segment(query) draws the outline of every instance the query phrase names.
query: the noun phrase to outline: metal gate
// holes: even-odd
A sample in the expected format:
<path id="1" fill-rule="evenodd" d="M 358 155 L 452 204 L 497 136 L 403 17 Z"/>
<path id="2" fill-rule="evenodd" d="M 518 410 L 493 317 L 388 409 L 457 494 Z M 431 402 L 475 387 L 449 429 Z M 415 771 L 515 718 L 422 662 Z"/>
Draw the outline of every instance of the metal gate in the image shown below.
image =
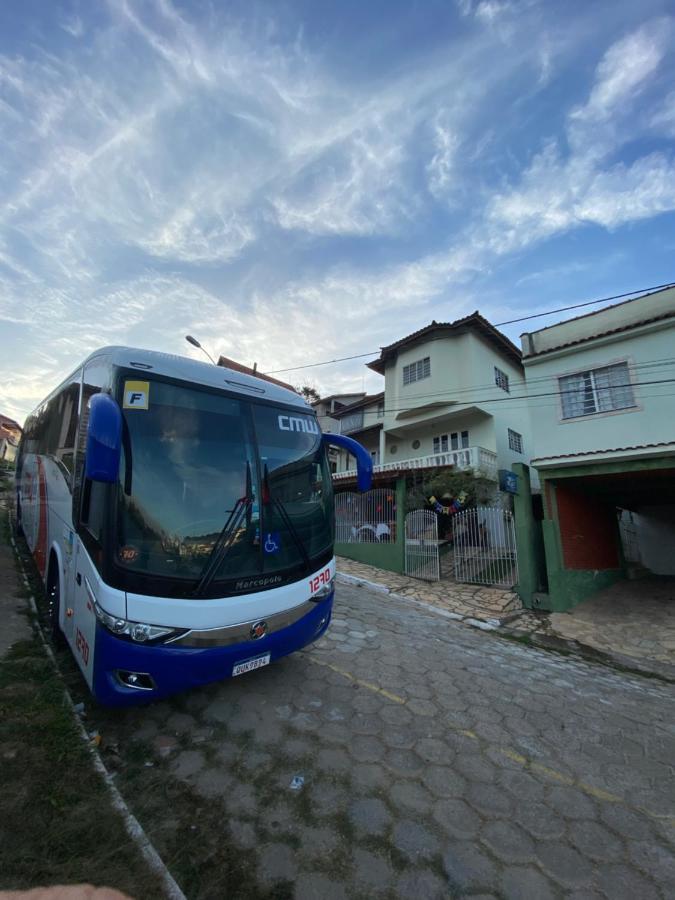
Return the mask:
<path id="1" fill-rule="evenodd" d="M 364 493 L 340 492 L 335 495 L 336 543 L 388 543 L 396 540 L 396 525 L 395 492 L 389 489 L 376 488 Z"/>
<path id="2" fill-rule="evenodd" d="M 405 520 L 405 574 L 424 580 L 436 581 L 440 579 L 438 532 L 438 522 L 436 513 L 428 510 L 414 510 L 407 514 Z"/>
<path id="3" fill-rule="evenodd" d="M 514 520 L 511 512 L 498 507 L 479 507 L 460 512 L 453 518 L 454 572 L 457 581 L 479 584 L 511 587 L 518 582 L 518 567 Z"/>

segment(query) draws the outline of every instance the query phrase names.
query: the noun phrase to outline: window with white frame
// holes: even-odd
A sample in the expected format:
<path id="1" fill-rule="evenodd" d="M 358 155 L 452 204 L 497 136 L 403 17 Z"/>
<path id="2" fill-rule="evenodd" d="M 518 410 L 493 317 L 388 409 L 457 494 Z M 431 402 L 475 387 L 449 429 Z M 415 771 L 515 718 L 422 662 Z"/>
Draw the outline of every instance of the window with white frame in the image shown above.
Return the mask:
<path id="1" fill-rule="evenodd" d="M 403 385 L 410 384 L 421 380 L 430 377 L 430 357 L 426 357 L 403 367 Z"/>
<path id="2" fill-rule="evenodd" d="M 509 428 L 508 431 L 508 441 L 510 449 L 518 453 L 523 453 L 523 442 L 522 435 Z"/>
<path id="3" fill-rule="evenodd" d="M 447 434 L 438 435 L 433 438 L 433 453 L 436 454 L 448 452 L 448 450 L 454 450 L 469 448 L 469 431 L 462 431 L 460 432 L 454 432 Z"/>
<path id="4" fill-rule="evenodd" d="M 562 401 L 562 419 L 568 419 L 631 408 L 636 406 L 627 361 L 558 378 Z"/>
<path id="5" fill-rule="evenodd" d="M 498 387 L 507 392 L 510 392 L 509 381 L 509 376 L 495 365 L 494 370 L 494 377 L 495 383 Z"/>
<path id="6" fill-rule="evenodd" d="M 449 447 L 448 440 L 448 434 L 436 436 L 433 439 L 433 450 L 434 454 L 437 454 L 447 452 Z"/>
<path id="7" fill-rule="evenodd" d="M 377 408 L 377 418 L 381 418 L 384 417 L 385 409 L 385 405 L 384 400 L 380 400 L 382 401 L 378 401 Z"/>

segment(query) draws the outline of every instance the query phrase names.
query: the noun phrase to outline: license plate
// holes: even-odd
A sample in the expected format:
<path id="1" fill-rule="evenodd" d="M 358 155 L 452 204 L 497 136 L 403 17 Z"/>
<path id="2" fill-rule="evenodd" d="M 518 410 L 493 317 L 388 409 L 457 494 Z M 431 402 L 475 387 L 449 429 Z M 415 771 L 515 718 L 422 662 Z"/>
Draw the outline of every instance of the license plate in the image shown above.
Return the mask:
<path id="1" fill-rule="evenodd" d="M 265 666 L 270 663 L 271 654 L 269 653 L 263 655 L 240 663 L 234 666 L 232 672 L 232 676 L 236 676 L 247 673 Z"/>

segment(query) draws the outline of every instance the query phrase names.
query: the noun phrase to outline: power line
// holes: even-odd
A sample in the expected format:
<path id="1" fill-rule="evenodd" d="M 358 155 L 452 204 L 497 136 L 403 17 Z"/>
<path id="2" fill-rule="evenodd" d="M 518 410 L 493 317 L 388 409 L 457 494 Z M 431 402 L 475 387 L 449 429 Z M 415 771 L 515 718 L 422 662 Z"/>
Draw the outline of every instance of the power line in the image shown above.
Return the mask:
<path id="1" fill-rule="evenodd" d="M 562 389 L 529 394 L 510 395 L 479 399 L 475 401 L 481 405 L 502 402 L 524 401 L 526 406 L 532 400 L 548 397 L 556 397 L 566 394 L 579 394 L 580 388 Z M 636 382 L 627 382 L 610 385 L 602 390 L 628 387 L 632 388 L 664 384 L 670 384 L 675 383 L 675 378 L 670 378 Z M 383 412 L 401 412 L 414 410 L 419 407 L 415 406 L 385 407 Z M 471 401 L 467 401 L 464 405 L 469 405 Z M 429 393 L 428 397 L 435 396 Z"/>
<path id="2" fill-rule="evenodd" d="M 664 284 L 629 292 L 596 300 L 587 301 L 580 303 L 542 313 L 522 317 L 498 323 L 496 323 L 495 327 L 503 326 L 533 319 L 557 313 L 576 309 L 599 303 L 607 302 L 620 299 L 631 296 L 637 293 L 646 293 L 675 286 L 675 282 L 672 282 Z"/>
<path id="3" fill-rule="evenodd" d="M 513 324 L 588 306 L 621 299 L 638 294 L 643 294 L 675 286 L 675 282 L 667 283 L 594 300 L 586 301 L 581 303 L 509 320 L 495 324 L 496 327 Z M 311 368 L 378 355 L 382 352 L 380 347 L 379 349 L 349 356 L 327 360 L 265 372 L 264 374 L 271 375 Z"/>
<path id="4" fill-rule="evenodd" d="M 458 395 L 494 389 L 496 382 L 493 380 L 485 383 L 459 388 L 450 388 L 439 391 L 430 391 L 414 394 L 406 394 L 405 400 L 410 401 L 424 400 L 433 397 L 440 397 Z M 666 367 L 675 365 L 675 357 L 664 357 L 647 362 L 629 364 L 630 371 Z M 547 375 L 524 378 L 522 387 L 528 387 L 535 384 L 550 381 L 555 381 L 560 377 L 556 374 Z M 356 401 L 361 405 L 365 401 Z M 489 402 L 482 399 L 480 402 Z"/>

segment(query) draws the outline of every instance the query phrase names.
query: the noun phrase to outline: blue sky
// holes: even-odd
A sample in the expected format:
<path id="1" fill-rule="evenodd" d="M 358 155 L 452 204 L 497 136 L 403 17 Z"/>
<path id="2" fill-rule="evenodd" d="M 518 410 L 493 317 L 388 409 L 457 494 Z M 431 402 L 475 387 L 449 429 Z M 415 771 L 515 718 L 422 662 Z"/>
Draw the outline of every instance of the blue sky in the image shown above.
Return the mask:
<path id="1" fill-rule="evenodd" d="M 675 25 L 672 2 L 548 3 L 531 0 L 463 0 L 195 3 L 166 0 L 111 0 L 98 3 L 25 0 L 0 7 L 0 325 L 2 336 L 0 411 L 21 418 L 84 356 L 102 344 L 123 343 L 199 357 L 183 338 L 193 332 L 212 354 L 223 353 L 266 371 L 376 349 L 434 320 L 449 321 L 477 309 L 494 321 L 675 280 Z M 284 375 L 295 383 L 310 381 L 322 392 L 381 387 L 379 377 L 358 361 Z M 515 340 L 523 328 L 517 325 L 504 329 Z"/>

